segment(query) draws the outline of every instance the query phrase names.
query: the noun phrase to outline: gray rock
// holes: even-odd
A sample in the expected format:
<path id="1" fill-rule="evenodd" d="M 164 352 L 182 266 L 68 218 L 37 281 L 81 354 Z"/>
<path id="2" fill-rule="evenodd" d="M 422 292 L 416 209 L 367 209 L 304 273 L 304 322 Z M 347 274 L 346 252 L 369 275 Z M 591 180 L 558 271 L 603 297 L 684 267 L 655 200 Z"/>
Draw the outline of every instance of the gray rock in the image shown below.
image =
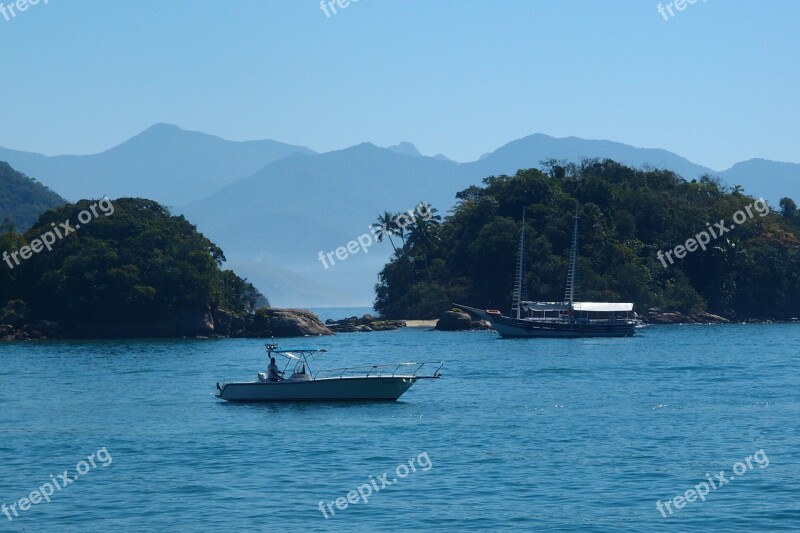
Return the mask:
<path id="1" fill-rule="evenodd" d="M 231 331 L 231 325 L 233 317 L 232 313 L 222 310 L 217 309 L 212 311 L 212 315 L 214 322 L 214 330 L 217 335 L 230 335 Z"/>
<path id="2" fill-rule="evenodd" d="M 388 331 L 406 327 L 406 323 L 404 321 L 394 320 L 377 320 L 369 325 L 373 331 Z"/>
<path id="3" fill-rule="evenodd" d="M 337 321 L 330 320 L 327 322 L 328 326 L 333 332 L 338 333 L 369 332 L 374 331 L 385 331 L 394 330 L 406 326 L 405 322 L 393 320 L 381 320 L 369 314 L 365 314 L 362 318 L 350 317 Z"/>
<path id="4" fill-rule="evenodd" d="M 183 314 L 178 321 L 177 327 L 179 335 L 194 336 L 207 336 L 213 334 L 215 330 L 214 320 L 210 311 L 191 313 Z"/>
<path id="5" fill-rule="evenodd" d="M 307 310 L 263 308 L 256 311 L 254 315 L 246 319 L 245 331 L 240 335 L 235 336 L 254 337 L 290 337 L 309 336 L 330 335 L 334 333 L 320 321 L 317 315 Z"/>
<path id="6" fill-rule="evenodd" d="M 463 312 L 451 311 L 446 311 L 439 319 L 436 325 L 435 329 L 441 331 L 459 331 L 470 330 L 472 326 L 472 320 L 469 314 Z"/>
<path id="7" fill-rule="evenodd" d="M 730 320 L 721 316 L 706 312 L 701 312 L 686 314 L 674 311 L 664 312 L 654 309 L 649 309 L 644 318 L 646 322 L 654 324 L 677 324 L 692 323 L 719 324 L 730 323 Z"/>

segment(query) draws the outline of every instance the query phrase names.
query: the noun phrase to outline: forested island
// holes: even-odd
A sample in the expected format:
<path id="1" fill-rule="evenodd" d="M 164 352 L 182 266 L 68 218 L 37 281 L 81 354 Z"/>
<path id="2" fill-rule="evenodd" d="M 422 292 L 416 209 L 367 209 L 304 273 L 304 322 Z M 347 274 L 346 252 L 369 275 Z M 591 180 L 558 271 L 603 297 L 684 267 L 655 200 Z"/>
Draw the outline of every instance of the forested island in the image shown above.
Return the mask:
<path id="1" fill-rule="evenodd" d="M 224 267 L 224 253 L 185 219 L 152 200 L 133 198 L 68 203 L 28 178 L 0 168 L 0 179 L 12 182 L 14 195 L 30 198 L 31 207 L 0 225 L 0 339 L 61 338 L 212 336 L 264 337 L 391 329 L 402 324 L 389 320 L 439 318 L 457 302 L 482 308 L 510 309 L 522 213 L 526 209 L 525 255 L 527 296 L 533 300 L 560 301 L 564 294 L 575 208 L 579 206 L 579 299 L 593 301 L 632 301 L 641 315 L 681 316 L 690 321 L 706 321 L 707 317 L 734 321 L 795 319 L 800 313 L 800 214 L 789 197 L 770 207 L 736 187 L 728 189 L 709 176 L 689 182 L 667 170 L 631 168 L 609 160 L 588 160 L 578 165 L 550 161 L 541 169 L 520 170 L 515 176 L 493 176 L 456 194 L 457 205 L 445 219 L 424 201 L 408 214 L 383 213 L 376 222 L 375 237 L 392 245 L 393 257 L 380 273 L 374 302 L 381 319 L 349 319 L 326 327 L 309 311 L 271 309 L 267 300 L 253 285 Z M 694 237 L 721 224 L 731 224 L 746 208 L 752 211 L 733 228 L 715 235 L 700 249 L 677 251 Z M 34 208 L 41 211 L 54 204 L 21 233 L 15 222 L 29 221 Z M 467 316 L 463 328 L 471 327 Z"/>
<path id="2" fill-rule="evenodd" d="M 311 312 L 270 309 L 268 301 L 254 286 L 231 271 L 220 268 L 225 260 L 222 250 L 197 231 L 183 216 L 172 216 L 165 207 L 151 200 L 136 198 L 123 198 L 118 200 L 82 201 L 46 211 L 31 228 L 21 234 L 16 232 L 13 223 L 6 222 L 0 232 L 0 337 L 15 340 L 45 338 L 163 337 L 221 335 L 262 337 L 298 334 L 298 326 L 310 334 L 331 334 Z"/>
<path id="3" fill-rule="evenodd" d="M 395 255 L 381 272 L 376 291 L 375 309 L 385 318 L 437 318 L 455 302 L 507 311 L 510 307 L 523 208 L 527 211 L 525 240 L 528 298 L 543 301 L 563 301 L 575 208 L 579 204 L 579 298 L 588 301 L 633 301 L 639 313 L 673 311 L 690 315 L 712 313 L 730 320 L 789 320 L 800 315 L 800 217 L 794 201 L 784 197 L 770 212 L 757 213 L 707 242 L 704 248 L 670 256 L 670 262 L 659 257 L 723 220 L 730 227 L 734 214 L 757 202 L 738 187 L 727 189 L 711 176 L 689 182 L 668 170 L 631 168 L 609 160 L 588 160 L 578 165 L 549 160 L 542 169 L 521 170 L 514 176 L 493 176 L 456 194 L 458 203 L 446 220 L 433 219 L 401 228 L 389 225 L 385 237 L 394 236 Z"/>

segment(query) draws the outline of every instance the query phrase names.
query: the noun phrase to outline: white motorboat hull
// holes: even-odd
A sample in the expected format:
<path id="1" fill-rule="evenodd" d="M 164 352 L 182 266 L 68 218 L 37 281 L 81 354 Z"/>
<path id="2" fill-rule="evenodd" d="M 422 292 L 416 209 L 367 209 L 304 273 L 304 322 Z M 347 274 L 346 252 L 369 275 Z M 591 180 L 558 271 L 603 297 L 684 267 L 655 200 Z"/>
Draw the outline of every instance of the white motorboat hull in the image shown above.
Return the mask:
<path id="1" fill-rule="evenodd" d="M 228 383 L 220 388 L 217 397 L 230 402 L 271 402 L 294 401 L 395 401 L 411 387 L 419 378 L 414 376 L 320 378 L 315 380 L 307 380 L 271 382 L 254 382 Z"/>

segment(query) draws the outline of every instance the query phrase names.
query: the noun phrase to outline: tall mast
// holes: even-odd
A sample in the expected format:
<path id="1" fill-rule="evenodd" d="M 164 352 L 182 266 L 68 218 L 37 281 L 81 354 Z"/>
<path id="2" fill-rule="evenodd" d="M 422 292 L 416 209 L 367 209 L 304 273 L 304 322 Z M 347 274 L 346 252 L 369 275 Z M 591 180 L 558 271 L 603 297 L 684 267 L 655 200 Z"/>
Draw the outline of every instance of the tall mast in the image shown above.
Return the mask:
<path id="1" fill-rule="evenodd" d="M 569 303 L 571 309 L 577 290 L 577 250 L 578 228 L 578 205 L 576 201 L 576 208 L 575 212 L 570 261 L 570 266 L 566 285 L 565 298 L 565 302 Z"/>
<path id="2" fill-rule="evenodd" d="M 518 261 L 512 303 L 512 314 L 516 312 L 516 318 L 520 320 L 522 312 L 522 300 L 524 296 L 524 275 L 525 271 L 524 252 L 525 219 L 526 217 L 526 207 L 523 208 L 522 225 L 519 242 L 518 257 Z"/>

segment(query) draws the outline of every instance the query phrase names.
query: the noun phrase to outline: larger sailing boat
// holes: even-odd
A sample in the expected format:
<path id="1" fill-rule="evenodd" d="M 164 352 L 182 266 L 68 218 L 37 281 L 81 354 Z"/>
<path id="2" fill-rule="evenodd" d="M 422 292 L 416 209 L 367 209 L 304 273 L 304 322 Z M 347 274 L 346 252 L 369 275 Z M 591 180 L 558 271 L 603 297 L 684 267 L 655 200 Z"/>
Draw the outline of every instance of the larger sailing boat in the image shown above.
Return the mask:
<path id="1" fill-rule="evenodd" d="M 576 206 L 574 221 L 569 271 L 566 286 L 564 302 L 542 302 L 524 301 L 525 257 L 524 243 L 525 227 L 525 210 L 523 210 L 522 230 L 520 236 L 516 277 L 513 295 L 511 316 L 505 316 L 496 310 L 483 310 L 456 304 L 455 306 L 490 322 L 495 330 L 503 337 L 559 337 L 564 338 L 587 337 L 620 337 L 633 336 L 638 321 L 630 316 L 633 310 L 633 303 L 587 302 L 575 301 L 578 282 L 577 271 L 578 210 Z"/>

